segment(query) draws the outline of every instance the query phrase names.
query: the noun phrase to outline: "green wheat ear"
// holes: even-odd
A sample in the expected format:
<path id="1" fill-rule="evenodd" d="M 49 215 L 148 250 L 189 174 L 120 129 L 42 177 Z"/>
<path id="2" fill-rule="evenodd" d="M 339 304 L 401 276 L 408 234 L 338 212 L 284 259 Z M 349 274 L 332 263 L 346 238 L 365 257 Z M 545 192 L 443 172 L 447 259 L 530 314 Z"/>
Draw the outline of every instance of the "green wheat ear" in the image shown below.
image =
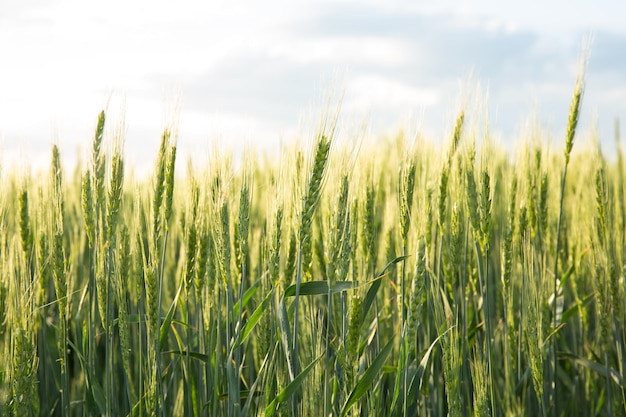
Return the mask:
<path id="1" fill-rule="evenodd" d="M 401 184 L 400 199 L 401 197 L 400 208 L 401 238 L 402 238 L 403 246 L 406 247 L 408 240 L 408 235 L 411 219 L 411 214 L 413 203 L 413 196 L 415 188 L 416 163 L 412 159 L 408 164 L 404 173 L 401 179 Z"/>
<path id="2" fill-rule="evenodd" d="M 331 142 L 326 136 L 321 135 L 317 143 L 313 165 L 307 183 L 303 206 L 300 216 L 300 226 L 298 235 L 302 253 L 302 267 L 304 275 L 310 275 L 312 266 L 312 254 L 311 249 L 313 216 L 316 208 L 319 202 L 326 167 L 331 146 Z"/>
<path id="3" fill-rule="evenodd" d="M 90 247 L 94 246 L 95 233 L 96 227 L 96 220 L 94 206 L 92 184 L 91 176 L 90 172 L 86 172 L 83 176 L 81 190 L 81 198 L 85 227 Z"/>
<path id="4" fill-rule="evenodd" d="M 584 70 L 581 70 L 576 82 L 568 117 L 565 148 L 564 152 L 565 160 L 565 165 L 569 164 L 571 152 L 573 147 L 576 130 L 578 123 L 584 88 Z"/>
<path id="5" fill-rule="evenodd" d="M 19 225 L 22 248 L 24 255 L 25 263 L 28 264 L 30 259 L 31 259 L 33 246 L 33 237 L 30 222 L 29 214 L 28 191 L 25 185 L 24 187 L 19 193 L 18 199 L 19 215 Z"/>

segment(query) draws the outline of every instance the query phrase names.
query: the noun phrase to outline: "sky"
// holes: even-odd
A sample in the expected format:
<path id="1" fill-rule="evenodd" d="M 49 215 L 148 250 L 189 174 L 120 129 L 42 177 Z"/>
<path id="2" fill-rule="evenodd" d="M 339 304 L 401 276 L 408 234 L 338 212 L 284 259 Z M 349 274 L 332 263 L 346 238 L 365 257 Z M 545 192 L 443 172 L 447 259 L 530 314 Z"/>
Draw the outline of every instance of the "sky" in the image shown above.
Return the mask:
<path id="1" fill-rule="evenodd" d="M 459 1 L 348 0 L 344 1 L 214 1 L 112 0 L 103 3 L 80 0 L 3 0 L 0 4 L 0 162 L 4 166 L 42 166 L 48 163 L 52 143 L 59 144 L 64 160 L 70 164 L 87 155 L 99 111 L 106 108 L 110 129 L 124 125 L 125 151 L 129 164 L 140 170 L 153 165 L 163 128 L 173 123 L 178 127 L 178 147 L 182 158 L 203 159 L 215 146 L 256 147 L 272 153 L 295 138 L 311 136 L 324 106 L 341 95 L 340 125 L 347 141 L 363 136 L 380 137 L 405 129 L 439 142 L 449 135 L 458 109 L 479 96 L 493 136 L 505 144 L 519 140 L 531 120 L 561 143 L 584 40 L 592 38 L 581 120 L 582 132 L 597 131 L 604 148 L 612 149 L 614 119 L 626 119 L 626 4 L 621 1 L 546 1 L 506 2 L 491 0 Z"/>

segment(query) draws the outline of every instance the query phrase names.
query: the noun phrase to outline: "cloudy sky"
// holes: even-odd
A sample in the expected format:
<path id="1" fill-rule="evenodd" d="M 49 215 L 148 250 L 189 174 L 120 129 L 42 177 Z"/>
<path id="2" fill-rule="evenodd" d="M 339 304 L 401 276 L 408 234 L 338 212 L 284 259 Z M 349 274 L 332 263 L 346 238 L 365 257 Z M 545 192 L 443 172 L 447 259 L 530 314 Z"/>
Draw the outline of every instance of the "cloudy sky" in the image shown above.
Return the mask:
<path id="1" fill-rule="evenodd" d="M 449 131 L 462 96 L 477 85 L 487 100 L 491 130 L 505 142 L 514 140 L 530 117 L 557 138 L 562 137 L 583 39 L 591 33 L 593 40 L 588 69 L 582 123 L 586 129 L 596 126 L 604 144 L 612 143 L 614 118 L 626 119 L 626 4 L 622 1 L 547 1 L 505 2 L 490 0 L 432 2 L 393 0 L 323 1 L 208 1 L 112 0 L 102 3 L 74 0 L 3 0 L 0 4 L 0 146 L 3 163 L 39 164 L 47 161 L 51 143 L 59 143 L 66 161 L 87 150 L 98 112 L 105 107 L 115 120 L 125 113 L 127 157 L 134 166 L 151 165 L 157 150 L 160 132 L 175 112 L 179 127 L 179 148 L 184 155 L 206 155 L 216 141 L 240 147 L 243 142 L 271 150 L 307 131 L 302 126 L 315 125 L 315 109 L 331 91 L 343 91 L 342 119 L 347 137 L 365 124 L 371 136 L 389 133 L 401 127 L 415 129 L 437 141 Z"/>

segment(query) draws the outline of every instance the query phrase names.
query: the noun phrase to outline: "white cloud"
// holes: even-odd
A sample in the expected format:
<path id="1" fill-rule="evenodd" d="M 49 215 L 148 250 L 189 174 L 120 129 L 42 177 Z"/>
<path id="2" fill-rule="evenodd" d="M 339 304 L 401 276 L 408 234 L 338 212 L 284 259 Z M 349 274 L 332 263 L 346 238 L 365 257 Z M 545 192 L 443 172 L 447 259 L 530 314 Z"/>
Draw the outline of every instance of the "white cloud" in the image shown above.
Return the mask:
<path id="1" fill-rule="evenodd" d="M 419 87 L 398 81 L 392 78 L 376 74 L 365 74 L 355 76 L 352 80 L 348 82 L 345 105 L 347 109 L 366 110 L 375 110 L 379 111 L 385 109 L 389 112 L 402 112 L 402 109 L 414 109 L 420 107 L 431 107 L 439 104 L 441 97 L 436 89 Z"/>
<path id="2" fill-rule="evenodd" d="M 440 132 L 444 111 L 449 113 L 458 93 L 457 79 L 474 70 L 477 78 L 490 86 L 491 103 L 502 103 L 500 121 L 516 120 L 528 112 L 531 99 L 564 107 L 566 113 L 576 65 L 580 35 L 589 27 L 607 31 L 596 43 L 598 61 L 592 52 L 590 72 L 610 81 L 589 84 L 601 91 L 585 96 L 614 104 L 616 114 L 624 114 L 623 94 L 613 87 L 626 83 L 621 55 L 614 53 L 625 45 L 624 6 L 614 1 L 609 9 L 582 2 L 577 7 L 563 0 L 515 5 L 486 0 L 469 2 L 360 1 L 307 1 L 295 4 L 284 0 L 245 4 L 227 1 L 181 1 L 113 0 L 100 7 L 78 0 L 38 1 L 10 2 L 0 5 L 0 56 L 3 60 L 0 81 L 0 133 L 4 133 L 4 147 L 12 152 L 23 138 L 34 138 L 36 145 L 49 143 L 54 130 L 72 153 L 77 143 L 89 141 L 96 115 L 106 104 L 112 91 L 116 100 L 125 96 L 129 151 L 141 158 L 141 142 L 157 147 L 169 90 L 182 89 L 181 146 L 192 149 L 218 135 L 231 140 L 272 143 L 296 133 L 299 116 L 311 106 L 334 74 L 346 74 L 345 112 L 371 116 L 378 127 L 405 118 L 406 113 L 425 112 L 424 127 Z M 113 101 L 111 111 L 120 103 Z"/>

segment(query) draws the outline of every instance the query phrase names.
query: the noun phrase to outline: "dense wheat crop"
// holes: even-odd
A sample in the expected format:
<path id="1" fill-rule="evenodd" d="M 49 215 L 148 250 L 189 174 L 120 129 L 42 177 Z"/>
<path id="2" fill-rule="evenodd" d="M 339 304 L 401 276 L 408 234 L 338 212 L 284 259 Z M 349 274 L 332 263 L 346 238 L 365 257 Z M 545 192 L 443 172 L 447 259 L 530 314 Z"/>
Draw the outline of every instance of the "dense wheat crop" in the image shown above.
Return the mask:
<path id="1" fill-rule="evenodd" d="M 50 173 L 3 172 L 0 184 L 0 415 L 111 416 L 368 415 L 497 416 L 626 415 L 626 355 L 624 259 L 626 254 L 624 168 L 619 142 L 617 158 L 605 158 L 595 140 L 583 141 L 575 134 L 584 81 L 577 80 L 564 139 L 549 146 L 536 130 L 513 155 L 490 143 L 487 128 L 477 129 L 468 111 L 461 111 L 441 146 L 402 135 L 351 151 L 337 144 L 334 116 L 323 121 L 310 150 L 287 146 L 276 162 L 250 155 L 238 162 L 216 154 L 206 166 L 182 168 L 176 157 L 176 130 L 164 130 L 152 177 L 139 181 L 129 176 L 124 161 L 124 129 L 108 129 L 104 111 L 97 119 L 89 157 L 75 172 L 64 172 L 60 150 L 53 146 Z"/>

